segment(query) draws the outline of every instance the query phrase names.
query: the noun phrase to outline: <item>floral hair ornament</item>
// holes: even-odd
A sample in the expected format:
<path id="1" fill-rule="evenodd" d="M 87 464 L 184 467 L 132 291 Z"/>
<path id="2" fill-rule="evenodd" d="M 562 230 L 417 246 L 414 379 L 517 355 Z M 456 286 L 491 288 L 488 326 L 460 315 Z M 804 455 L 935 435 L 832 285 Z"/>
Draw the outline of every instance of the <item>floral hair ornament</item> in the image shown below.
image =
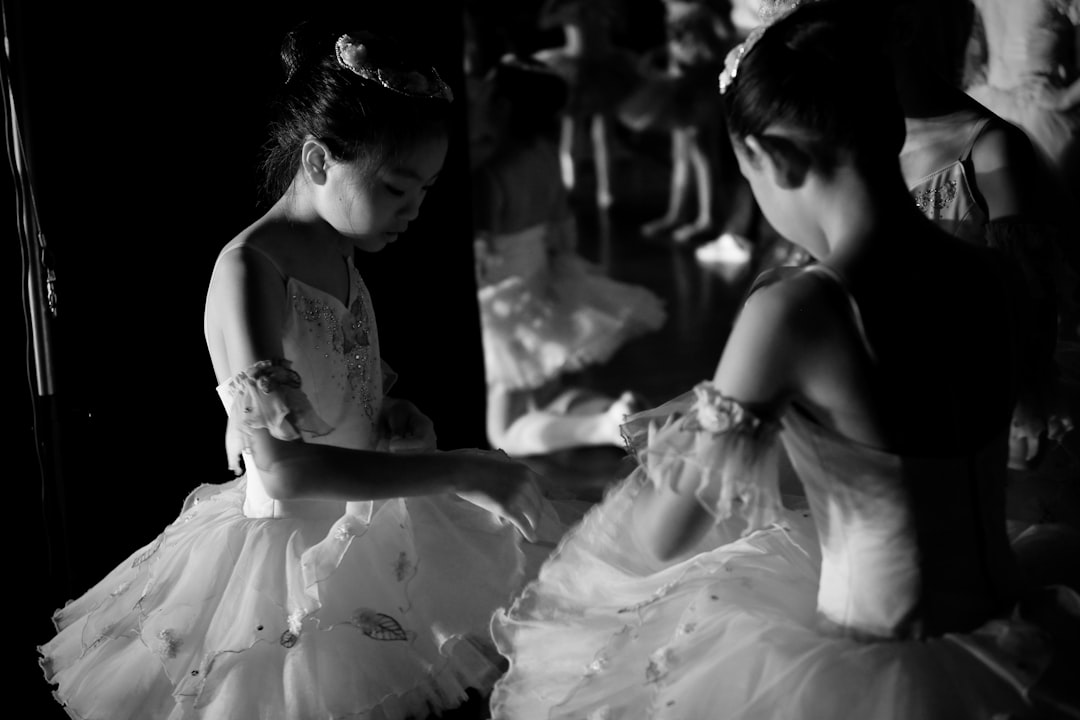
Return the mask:
<path id="1" fill-rule="evenodd" d="M 380 67 L 371 60 L 369 47 L 351 34 L 342 34 L 336 42 L 336 56 L 339 64 L 365 80 L 406 96 L 417 98 L 430 98 L 451 102 L 453 98 L 452 91 L 439 75 L 434 67 L 429 67 L 426 72 L 406 65 L 400 62 L 390 66 Z"/>
<path id="2" fill-rule="evenodd" d="M 731 49 L 725 58 L 724 67 L 719 76 L 719 92 L 722 96 L 730 87 L 736 78 L 741 61 L 760 39 L 771 24 L 782 17 L 787 15 L 803 4 L 804 0 L 762 0 L 759 6 L 758 13 L 761 23 L 752 29 L 742 43 Z"/>

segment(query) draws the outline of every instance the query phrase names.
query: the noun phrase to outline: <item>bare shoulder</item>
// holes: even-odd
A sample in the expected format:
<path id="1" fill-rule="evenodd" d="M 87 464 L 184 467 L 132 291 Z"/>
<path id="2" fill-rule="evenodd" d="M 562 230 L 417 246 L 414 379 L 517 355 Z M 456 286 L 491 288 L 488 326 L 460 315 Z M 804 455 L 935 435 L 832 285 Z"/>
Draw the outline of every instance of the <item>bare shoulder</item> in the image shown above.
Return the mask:
<path id="1" fill-rule="evenodd" d="M 821 323 L 827 319 L 830 302 L 830 289 L 814 273 L 804 269 L 790 271 L 759 282 L 746 300 L 740 322 L 751 323 L 758 327 L 769 328 L 771 332 L 779 332 L 792 339 L 816 335 Z"/>
<path id="2" fill-rule="evenodd" d="M 978 174 L 992 173 L 1010 167 L 1014 172 L 1022 170 L 1026 171 L 1034 169 L 1035 151 L 1026 134 L 1018 127 L 1000 118 L 994 116 L 976 140 L 972 148 L 972 162 Z"/>
<path id="3" fill-rule="evenodd" d="M 1044 180 L 1034 148 L 1024 132 L 1015 126 L 995 117 L 973 144 L 971 160 L 976 174 L 975 184 L 984 199 L 990 220 L 996 220 L 1009 217 L 1038 217 L 1041 213 L 1040 189 Z"/>
<path id="4" fill-rule="evenodd" d="M 715 380 L 722 391 L 748 405 L 768 413 L 776 413 L 788 397 L 800 391 L 803 382 L 801 364 L 816 365 L 817 348 L 832 335 L 825 286 L 803 270 L 755 287 L 747 299 L 725 346 Z"/>
<path id="5" fill-rule="evenodd" d="M 258 222 L 246 228 L 223 247 L 219 253 L 216 262 L 215 279 L 253 272 L 258 273 L 274 271 L 270 274 L 281 276 L 292 263 L 293 245 L 287 232 L 282 228 L 280 223 Z"/>

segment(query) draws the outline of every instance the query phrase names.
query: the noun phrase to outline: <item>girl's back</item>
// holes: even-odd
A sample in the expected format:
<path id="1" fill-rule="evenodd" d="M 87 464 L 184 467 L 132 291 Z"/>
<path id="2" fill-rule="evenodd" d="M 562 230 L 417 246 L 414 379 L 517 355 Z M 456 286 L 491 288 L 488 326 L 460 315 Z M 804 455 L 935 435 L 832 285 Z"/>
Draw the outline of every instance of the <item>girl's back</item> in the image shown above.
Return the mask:
<path id="1" fill-rule="evenodd" d="M 802 403 L 819 420 L 852 440 L 896 452 L 938 456 L 964 453 L 982 447 L 1005 428 L 1015 399 L 1014 382 L 1020 368 L 1015 345 L 1015 310 L 1006 267 L 989 251 L 968 245 L 945 235 L 927 223 L 917 222 L 910 234 L 848 263 L 838 263 L 836 278 L 800 280 L 812 311 L 811 354 L 804 359 Z"/>

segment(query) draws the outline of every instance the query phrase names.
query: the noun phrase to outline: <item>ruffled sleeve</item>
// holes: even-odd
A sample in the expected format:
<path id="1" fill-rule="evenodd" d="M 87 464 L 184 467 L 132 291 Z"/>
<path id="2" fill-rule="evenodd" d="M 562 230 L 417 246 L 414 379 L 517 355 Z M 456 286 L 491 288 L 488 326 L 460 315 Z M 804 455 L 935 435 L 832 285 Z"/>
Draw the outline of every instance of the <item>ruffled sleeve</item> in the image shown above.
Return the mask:
<path id="1" fill-rule="evenodd" d="M 266 429 L 276 438 L 289 441 L 301 439 L 304 432 L 317 436 L 328 434 L 333 428 L 319 417 L 301 387 L 301 378 L 291 367 L 291 362 L 283 358 L 258 362 L 235 376 L 218 388 L 225 402 L 229 417 L 226 433 L 226 450 L 230 468 L 237 474 L 244 472 L 241 463 L 242 453 L 250 447 L 251 430 Z"/>
<path id="2" fill-rule="evenodd" d="M 779 423 L 761 418 L 733 399 L 722 394 L 712 382 L 701 382 L 692 390 L 658 407 L 630 417 L 623 427 L 623 434 L 629 450 L 655 487 L 666 486 L 679 493 L 692 492 L 718 522 L 737 515 L 747 521 L 745 534 L 779 521 L 782 504 L 779 482 Z"/>

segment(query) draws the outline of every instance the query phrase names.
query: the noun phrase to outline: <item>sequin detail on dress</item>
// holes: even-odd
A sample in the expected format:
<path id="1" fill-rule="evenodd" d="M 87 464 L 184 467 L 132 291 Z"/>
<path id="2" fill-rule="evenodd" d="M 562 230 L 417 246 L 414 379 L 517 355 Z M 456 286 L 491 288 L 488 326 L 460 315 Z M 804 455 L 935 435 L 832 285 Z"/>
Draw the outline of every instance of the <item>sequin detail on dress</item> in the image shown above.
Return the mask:
<path id="1" fill-rule="evenodd" d="M 332 306 L 325 300 L 297 293 L 292 294 L 293 306 L 302 318 L 309 323 L 310 332 L 317 333 L 315 348 L 325 348 L 344 359 L 346 376 L 353 399 L 360 403 L 366 416 L 374 423 L 375 417 L 375 399 L 373 394 L 372 371 L 374 360 L 371 352 L 370 317 L 367 300 L 361 290 L 348 308 L 348 322 L 342 322 Z"/>
<path id="2" fill-rule="evenodd" d="M 925 213 L 929 210 L 939 210 L 947 208 L 955 199 L 957 194 L 957 181 L 948 181 L 939 186 L 928 188 L 913 195 L 916 206 Z"/>

